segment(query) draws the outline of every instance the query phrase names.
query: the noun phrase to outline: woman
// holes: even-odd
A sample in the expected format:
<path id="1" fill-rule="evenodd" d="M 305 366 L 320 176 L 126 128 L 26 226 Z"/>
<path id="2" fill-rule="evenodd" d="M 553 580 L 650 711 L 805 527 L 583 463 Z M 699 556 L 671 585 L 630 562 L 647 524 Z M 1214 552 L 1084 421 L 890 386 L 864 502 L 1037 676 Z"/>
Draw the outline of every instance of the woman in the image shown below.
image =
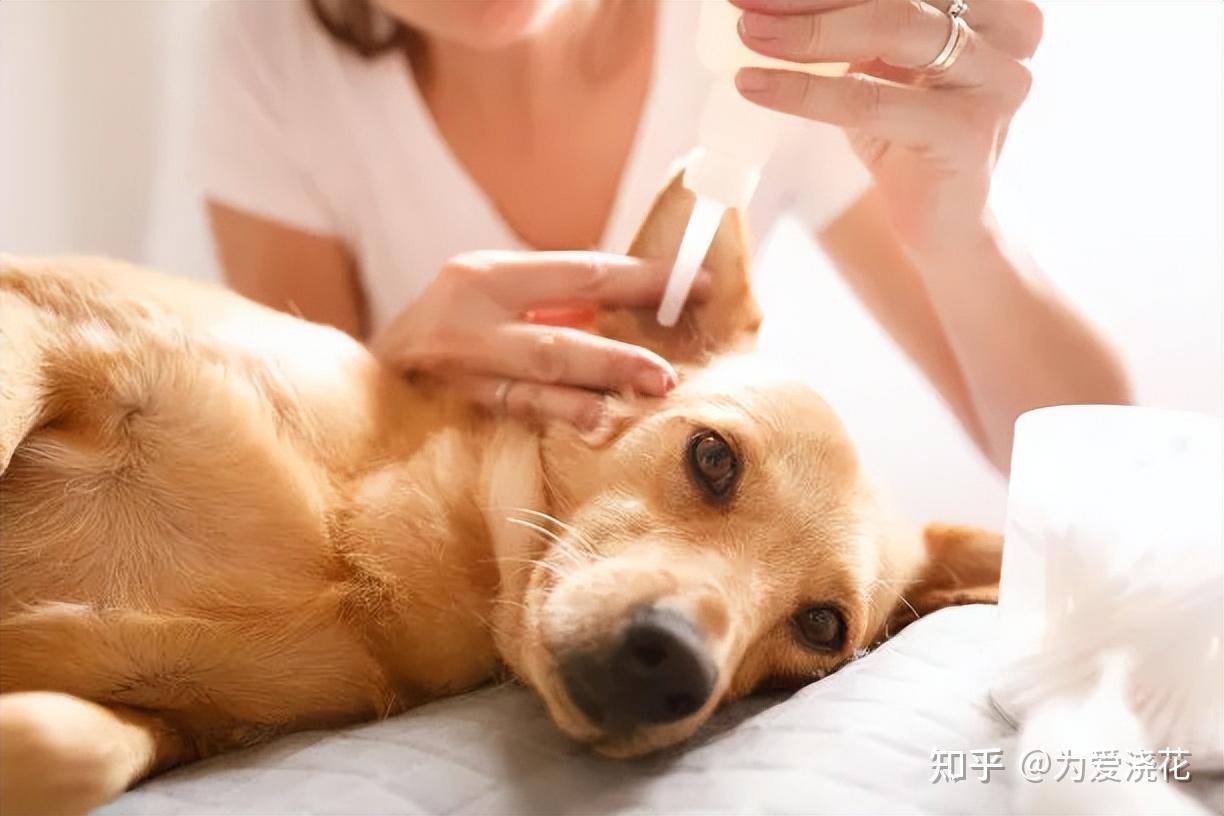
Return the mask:
<path id="1" fill-rule="evenodd" d="M 235 289 L 255 299 L 349 331 L 404 372 L 431 370 L 489 408 L 595 424 L 602 413 L 601 391 L 626 387 L 661 396 L 675 384 L 675 371 L 649 351 L 529 319 L 534 307 L 657 303 L 668 270 L 609 253 L 564 251 L 595 247 L 622 247 L 672 161 L 696 143 L 695 121 L 710 81 L 692 54 L 698 3 L 679 0 L 303 0 L 292 3 L 229 4 L 221 11 L 204 128 L 210 217 L 226 278 Z M 733 0 L 741 10 L 739 37 L 761 54 L 801 62 L 853 62 L 854 72 L 834 78 L 763 69 L 741 69 L 735 85 L 750 102 L 818 122 L 773 153 L 748 214 L 757 235 L 788 209 L 806 220 L 847 281 L 937 388 L 986 457 L 1006 471 L 1014 419 L 1028 408 L 1065 402 L 1128 402 L 1127 380 L 1117 360 L 1088 324 L 1006 249 L 986 204 L 991 173 L 1012 116 L 1029 90 L 1028 60 L 1041 37 L 1041 14 L 1026 0 L 782 0 Z"/>

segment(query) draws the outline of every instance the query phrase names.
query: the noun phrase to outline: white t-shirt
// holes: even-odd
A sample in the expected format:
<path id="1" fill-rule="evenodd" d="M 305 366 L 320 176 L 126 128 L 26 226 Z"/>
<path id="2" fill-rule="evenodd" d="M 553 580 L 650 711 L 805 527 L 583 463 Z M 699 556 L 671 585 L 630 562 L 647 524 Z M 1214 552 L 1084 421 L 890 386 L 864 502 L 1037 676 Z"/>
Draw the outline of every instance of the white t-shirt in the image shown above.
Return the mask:
<path id="1" fill-rule="evenodd" d="M 218 4 L 210 24 L 206 93 L 200 119 L 205 194 L 235 208 L 309 232 L 339 237 L 356 257 L 375 331 L 420 294 L 448 258 L 471 249 L 528 249 L 459 162 L 437 129 L 403 57 L 392 53 L 367 61 L 332 40 L 317 22 L 305 0 Z M 694 55 L 697 1 L 661 0 L 650 88 L 639 127 L 599 249 L 623 253 L 674 162 L 697 145 L 696 123 L 711 79 Z M 788 211 L 815 229 L 831 221 L 863 193 L 869 178 L 838 128 L 807 122 L 769 158 L 747 216 L 752 233 L 761 237 Z"/>

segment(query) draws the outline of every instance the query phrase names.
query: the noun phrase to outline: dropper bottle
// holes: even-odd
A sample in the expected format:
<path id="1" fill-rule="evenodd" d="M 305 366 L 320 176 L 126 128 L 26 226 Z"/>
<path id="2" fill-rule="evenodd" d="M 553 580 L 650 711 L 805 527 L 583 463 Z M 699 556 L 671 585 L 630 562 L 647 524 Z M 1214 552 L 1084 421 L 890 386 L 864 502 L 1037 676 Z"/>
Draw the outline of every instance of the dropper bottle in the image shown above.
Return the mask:
<path id="1" fill-rule="evenodd" d="M 765 67 L 832 75 L 843 74 L 846 64 L 800 64 L 763 56 L 743 45 L 736 30 L 741 11 L 725 0 L 701 0 L 696 46 L 698 59 L 715 77 L 698 123 L 699 145 L 689 157 L 682 184 L 696 194 L 696 200 L 656 318 L 663 327 L 675 325 L 726 208 L 745 209 L 759 182 L 761 168 L 780 139 L 801 121 L 744 100 L 734 85 L 734 76 L 741 67 Z"/>

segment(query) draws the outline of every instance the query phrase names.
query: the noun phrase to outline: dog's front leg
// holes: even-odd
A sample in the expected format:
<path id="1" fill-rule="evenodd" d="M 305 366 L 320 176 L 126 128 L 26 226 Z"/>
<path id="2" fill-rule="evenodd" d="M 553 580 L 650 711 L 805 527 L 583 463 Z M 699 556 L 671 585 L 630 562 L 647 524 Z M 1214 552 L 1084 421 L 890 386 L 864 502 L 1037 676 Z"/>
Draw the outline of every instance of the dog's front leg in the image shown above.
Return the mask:
<path id="1" fill-rule="evenodd" d="M 80 816 L 118 796 L 128 787 L 152 773 L 190 759 L 184 742 L 152 715 L 104 707 L 70 695 L 54 692 L 19 692 L 0 695 L 0 812 L 7 816 Z"/>

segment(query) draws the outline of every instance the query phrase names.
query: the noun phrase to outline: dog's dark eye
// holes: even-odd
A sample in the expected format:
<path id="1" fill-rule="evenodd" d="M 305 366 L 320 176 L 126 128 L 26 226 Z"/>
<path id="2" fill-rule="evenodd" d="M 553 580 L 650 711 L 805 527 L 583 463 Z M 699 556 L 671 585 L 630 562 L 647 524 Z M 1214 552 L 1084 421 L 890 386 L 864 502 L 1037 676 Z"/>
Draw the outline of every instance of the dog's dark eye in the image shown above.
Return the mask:
<path id="1" fill-rule="evenodd" d="M 728 499 L 739 477 L 739 461 L 734 451 L 722 436 L 710 429 L 695 434 L 690 438 L 687 455 L 689 471 L 696 484 L 711 500 L 720 501 Z"/>
<path id="2" fill-rule="evenodd" d="M 844 645 L 846 627 L 843 617 L 835 608 L 824 606 L 811 606 L 803 609 L 791 619 L 800 640 L 805 646 L 814 650 L 830 652 L 839 651 Z"/>

